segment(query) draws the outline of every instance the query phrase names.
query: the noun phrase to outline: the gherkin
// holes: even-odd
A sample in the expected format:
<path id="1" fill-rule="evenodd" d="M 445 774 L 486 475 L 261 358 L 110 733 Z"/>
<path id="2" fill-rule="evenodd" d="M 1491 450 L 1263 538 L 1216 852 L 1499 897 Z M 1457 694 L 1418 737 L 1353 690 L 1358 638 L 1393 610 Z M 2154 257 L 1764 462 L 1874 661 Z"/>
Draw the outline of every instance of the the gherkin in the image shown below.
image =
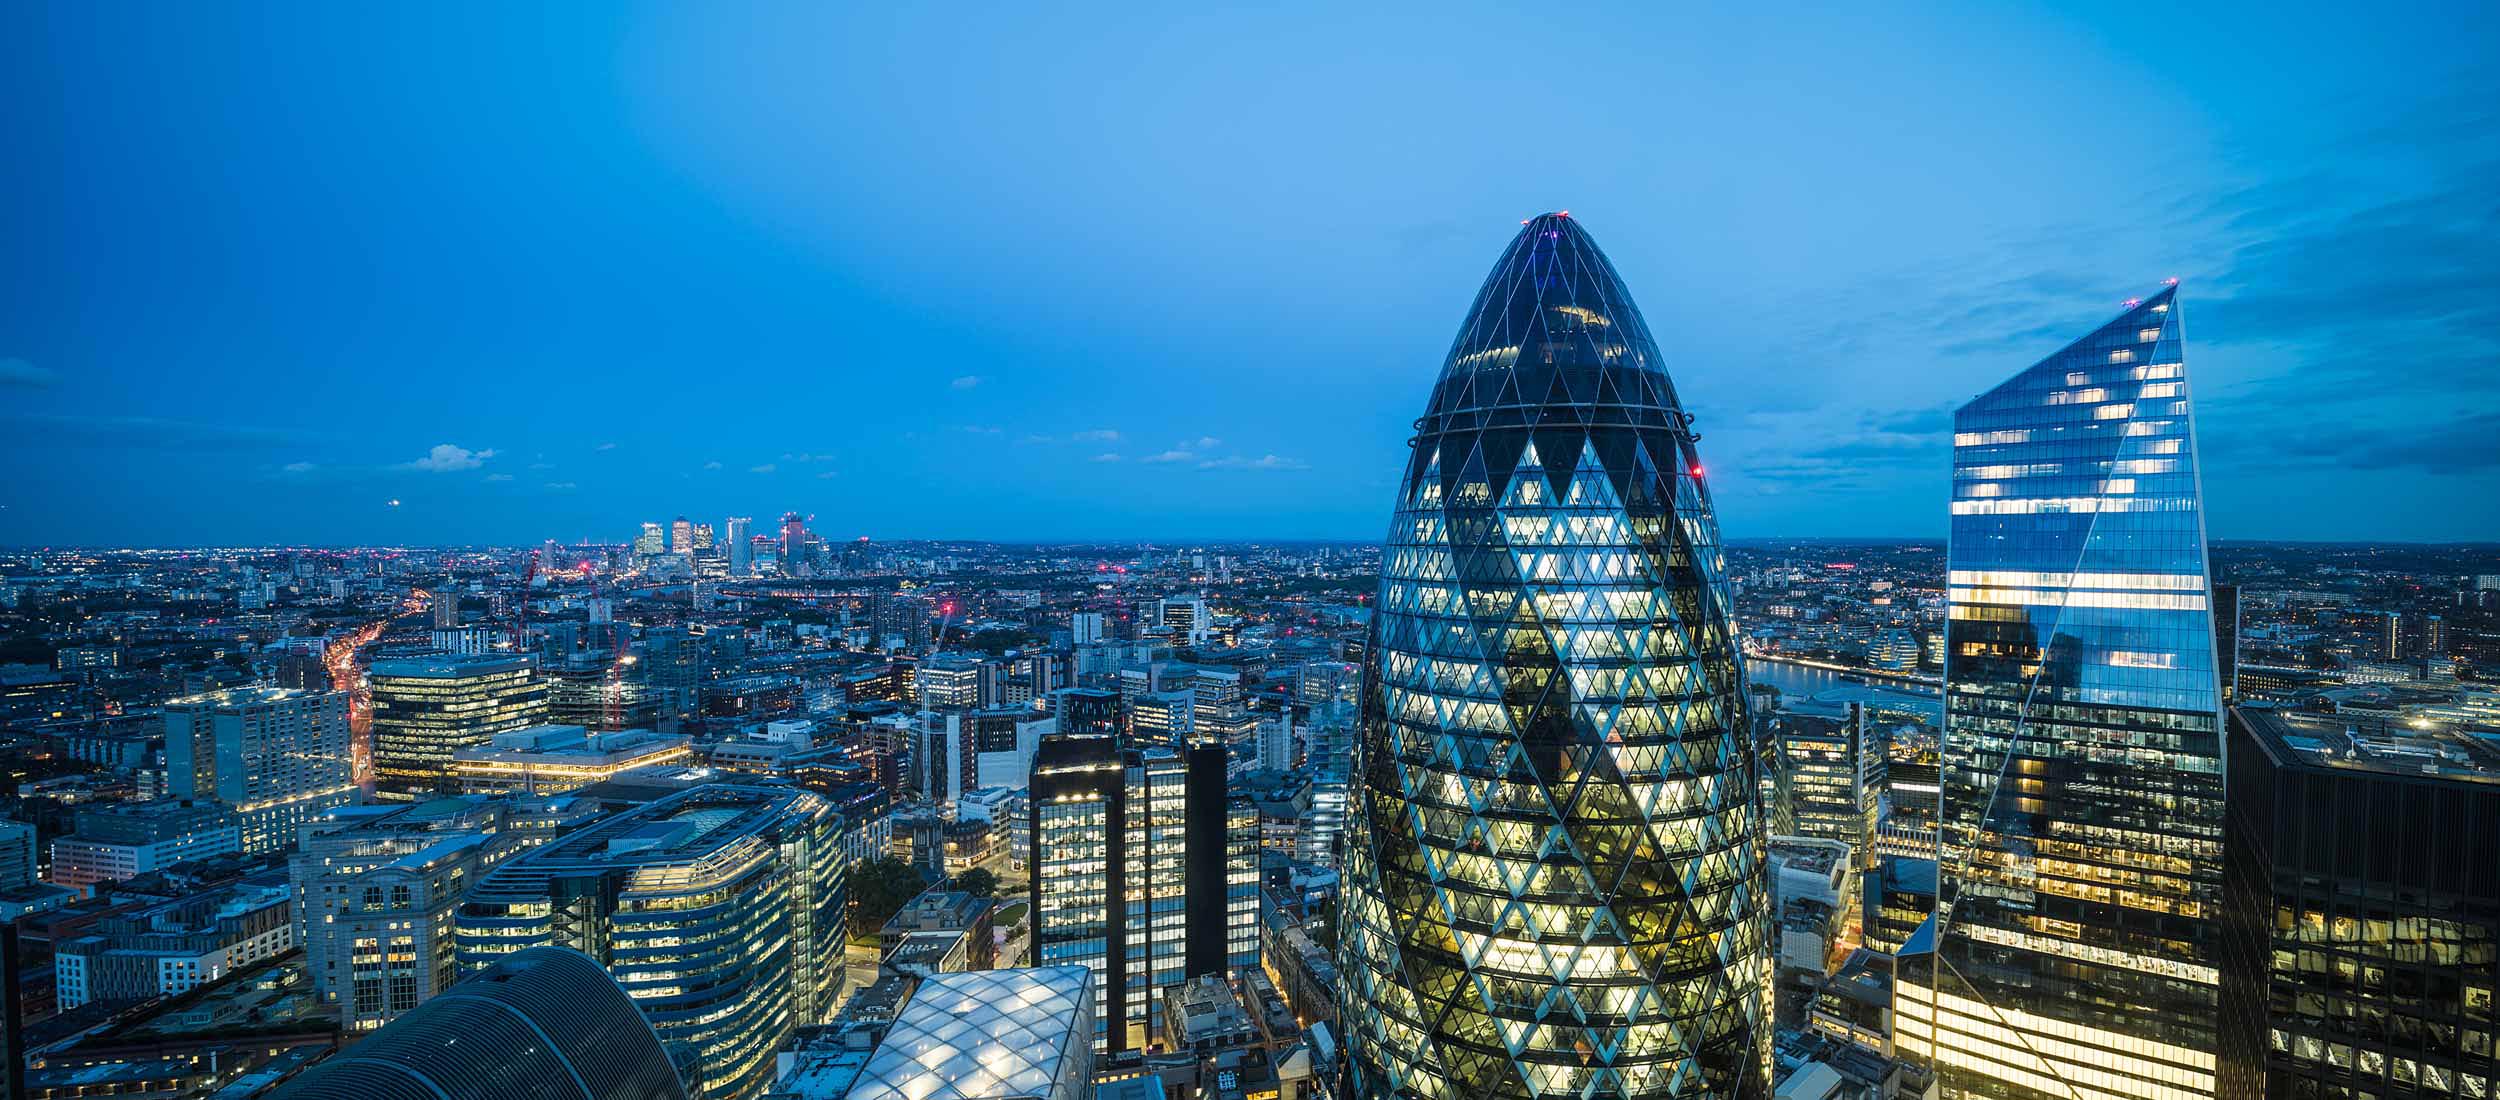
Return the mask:
<path id="1" fill-rule="evenodd" d="M 1770 1023 L 1764 844 L 1722 553 L 1693 437 L 1645 324 L 1607 258 L 1567 214 L 1529 220 L 1486 280 L 1462 326 L 1418 426 L 1387 541 L 1363 685 L 1355 787 L 1345 839 L 1340 961 L 1350 1089 L 1355 1097 L 1476 1100 L 1506 1097 L 1746 1097 L 1767 1094 Z"/>

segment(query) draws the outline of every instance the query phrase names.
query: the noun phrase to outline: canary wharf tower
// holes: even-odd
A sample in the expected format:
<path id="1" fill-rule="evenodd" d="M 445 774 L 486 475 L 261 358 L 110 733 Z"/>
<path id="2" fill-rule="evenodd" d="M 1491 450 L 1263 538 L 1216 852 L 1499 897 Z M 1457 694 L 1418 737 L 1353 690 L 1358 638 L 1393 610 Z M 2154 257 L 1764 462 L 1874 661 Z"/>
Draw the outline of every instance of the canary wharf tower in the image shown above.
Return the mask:
<path id="1" fill-rule="evenodd" d="M 1721 549 L 1692 434 L 1649 332 L 1609 260 L 1566 213 L 1531 218 L 1496 264 L 1467 314 L 1419 421 L 1390 527 L 1364 678 L 1346 843 L 1339 958 L 1351 1091 L 1366 1100 L 1486 1100 L 1511 1097 L 1749 1097 L 1768 1093 L 1768 969 L 1763 845 Z"/>

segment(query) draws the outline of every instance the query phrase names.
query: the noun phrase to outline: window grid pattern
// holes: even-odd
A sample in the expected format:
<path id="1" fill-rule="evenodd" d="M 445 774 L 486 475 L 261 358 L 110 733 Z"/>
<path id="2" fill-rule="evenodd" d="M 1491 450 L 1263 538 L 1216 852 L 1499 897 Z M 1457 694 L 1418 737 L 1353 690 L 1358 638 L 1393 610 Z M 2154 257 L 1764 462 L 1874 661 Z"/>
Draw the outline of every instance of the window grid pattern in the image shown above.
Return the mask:
<path id="1" fill-rule="evenodd" d="M 2199 484 L 2175 290 L 2169 287 L 1971 402 L 1956 414 L 1949 557 L 1938 928 L 1933 974 L 1904 970 L 1903 1048 L 1935 1063 L 1946 1098 L 2214 1097 L 2223 803 L 2220 703 Z"/>

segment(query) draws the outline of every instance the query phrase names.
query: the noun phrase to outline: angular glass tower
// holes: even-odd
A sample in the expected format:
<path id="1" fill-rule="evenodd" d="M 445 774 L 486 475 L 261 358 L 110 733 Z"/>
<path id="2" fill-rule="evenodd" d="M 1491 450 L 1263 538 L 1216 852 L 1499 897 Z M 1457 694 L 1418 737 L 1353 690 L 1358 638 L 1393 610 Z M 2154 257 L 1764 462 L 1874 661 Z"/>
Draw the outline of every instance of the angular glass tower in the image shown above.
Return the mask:
<path id="1" fill-rule="evenodd" d="M 1902 960 L 1900 1048 L 1937 1066 L 1946 1097 L 2183 1100 L 2216 1095 L 2217 958 L 2223 824 L 2222 733 L 2205 535 L 2175 287 L 2166 289 L 1976 399 L 1956 413 L 1950 525 L 1939 902 L 1932 954 Z"/>
<path id="2" fill-rule="evenodd" d="M 1530 220 L 1483 283 L 1418 424 L 1390 530 L 1364 676 L 1346 835 L 1339 958 L 1352 1095 L 1366 1099 L 1481 1100 L 1514 1097 L 1746 1097 L 1768 1094 L 1769 969 L 1757 761 L 1745 714 L 1718 533 L 1689 427 L 1647 328 L 1610 263 L 1575 222 L 1558 213 Z"/>

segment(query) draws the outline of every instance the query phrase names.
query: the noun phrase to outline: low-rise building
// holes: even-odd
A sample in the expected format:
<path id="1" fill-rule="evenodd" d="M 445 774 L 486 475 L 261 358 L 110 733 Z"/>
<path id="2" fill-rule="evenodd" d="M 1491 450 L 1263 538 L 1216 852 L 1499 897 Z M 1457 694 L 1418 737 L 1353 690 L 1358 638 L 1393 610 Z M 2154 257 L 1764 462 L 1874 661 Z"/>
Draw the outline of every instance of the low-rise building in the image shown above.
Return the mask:
<path id="1" fill-rule="evenodd" d="M 53 840 L 50 880 L 59 885 L 87 888 L 99 883 L 120 881 L 177 864 L 240 850 L 240 830 L 232 811 L 215 803 L 178 800 L 160 800 L 80 809 L 73 835 Z"/>
<path id="2" fill-rule="evenodd" d="M 941 886 L 929 888 L 906 903 L 880 930 L 880 954 L 890 957 L 908 936 L 926 932 L 959 932 L 967 936 L 967 962 L 970 969 L 986 969 L 993 965 L 993 915 L 996 910 L 996 900 Z"/>
<path id="3" fill-rule="evenodd" d="M 184 993 L 295 948 L 291 892 L 284 882 L 265 879 L 149 905 L 102 919 L 87 934 L 54 946 L 55 978 L 60 1007 L 70 1009 L 91 1003 L 122 1003 Z"/>
<path id="4" fill-rule="evenodd" d="M 835 1092 L 803 1080 L 784 1081 L 781 1090 L 791 1096 L 819 1100 L 1091 1100 L 1094 1061 L 1091 1050 L 1094 1002 L 1092 970 L 1079 966 L 935 974 L 923 982 L 869 1060 Z"/>

